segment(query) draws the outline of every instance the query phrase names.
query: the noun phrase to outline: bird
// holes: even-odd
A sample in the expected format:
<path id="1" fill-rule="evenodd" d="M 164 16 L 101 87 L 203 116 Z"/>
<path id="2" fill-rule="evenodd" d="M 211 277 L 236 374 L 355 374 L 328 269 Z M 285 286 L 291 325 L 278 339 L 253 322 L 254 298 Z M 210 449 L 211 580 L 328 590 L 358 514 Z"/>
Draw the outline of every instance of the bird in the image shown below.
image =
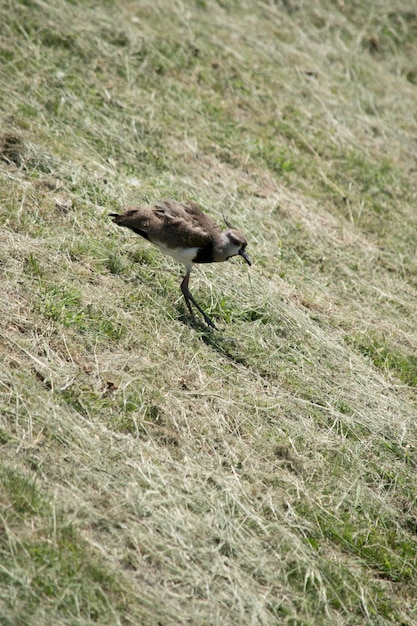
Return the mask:
<path id="1" fill-rule="evenodd" d="M 201 211 L 195 202 L 191 201 L 184 204 L 171 199 L 156 202 L 154 206 L 125 207 L 125 213 L 110 213 L 113 222 L 119 226 L 128 228 L 157 246 L 163 254 L 168 255 L 184 265 L 186 272 L 181 283 L 181 288 L 189 313 L 193 318 L 193 311 L 191 305 L 192 303 L 203 317 L 205 322 L 209 328 L 218 329 L 214 323 L 194 298 L 189 288 L 190 274 L 194 264 L 218 262 L 223 262 L 234 256 L 240 255 L 250 267 L 252 263 L 246 251 L 247 240 L 241 231 L 230 227 L 226 220 L 227 230 L 223 231 L 213 219 Z"/>

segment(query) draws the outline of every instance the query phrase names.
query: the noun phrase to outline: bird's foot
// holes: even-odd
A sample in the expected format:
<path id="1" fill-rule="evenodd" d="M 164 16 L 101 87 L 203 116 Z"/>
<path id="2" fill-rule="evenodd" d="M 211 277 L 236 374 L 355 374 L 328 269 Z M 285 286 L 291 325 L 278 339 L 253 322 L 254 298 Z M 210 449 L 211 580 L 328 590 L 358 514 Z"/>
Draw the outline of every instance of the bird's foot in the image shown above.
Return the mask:
<path id="1" fill-rule="evenodd" d="M 211 319 L 199 305 L 194 301 L 193 302 L 193 303 L 201 314 L 207 326 L 211 329 L 218 330 L 217 326 L 214 323 Z M 193 309 L 192 309 L 190 301 L 186 300 L 187 307 L 191 318 L 195 323 L 197 321 L 195 317 Z"/>
<path id="2" fill-rule="evenodd" d="M 211 328 L 215 330 L 218 330 L 217 326 L 214 323 L 204 312 L 203 316 L 204 320 L 209 328 Z"/>

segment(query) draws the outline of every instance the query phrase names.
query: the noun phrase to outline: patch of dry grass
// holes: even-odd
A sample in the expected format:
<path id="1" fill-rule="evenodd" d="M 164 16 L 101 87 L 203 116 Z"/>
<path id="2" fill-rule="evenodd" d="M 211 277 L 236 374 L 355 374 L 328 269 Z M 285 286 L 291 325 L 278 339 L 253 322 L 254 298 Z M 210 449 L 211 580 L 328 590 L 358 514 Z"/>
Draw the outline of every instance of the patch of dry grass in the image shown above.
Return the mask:
<path id="1" fill-rule="evenodd" d="M 415 624 L 417 542 L 414 479 L 416 459 L 415 328 L 416 282 L 415 227 L 415 69 L 417 16 L 410 2 L 379 2 L 369 10 L 358 3 L 175 2 L 107 3 L 26 1 L 5 3 L 0 11 L 2 25 L 0 91 L 1 340 L 1 464 L 0 616 L 3 624 L 352 624 Z M 180 269 L 139 238 L 115 229 L 106 214 L 126 203 L 151 202 L 164 197 L 192 198 L 220 222 L 222 212 L 247 234 L 254 266 L 249 270 L 237 261 L 195 270 L 192 290 L 222 330 L 216 333 L 188 323 L 179 289 Z"/>

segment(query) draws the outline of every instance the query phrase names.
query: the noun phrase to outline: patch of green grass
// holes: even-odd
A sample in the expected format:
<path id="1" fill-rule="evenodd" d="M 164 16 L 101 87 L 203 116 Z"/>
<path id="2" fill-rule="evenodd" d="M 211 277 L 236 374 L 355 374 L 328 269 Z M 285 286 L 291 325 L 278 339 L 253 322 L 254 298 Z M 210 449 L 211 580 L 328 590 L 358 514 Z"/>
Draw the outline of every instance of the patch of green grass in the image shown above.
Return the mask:
<path id="1" fill-rule="evenodd" d="M 75 329 L 82 333 L 93 334 L 98 340 L 103 339 L 118 340 L 124 337 L 126 330 L 124 324 L 117 319 L 116 315 L 104 310 L 99 307 L 84 302 L 82 295 L 78 288 L 67 285 L 57 285 L 51 284 L 41 289 L 35 306 L 43 316 L 66 327 Z"/>
<path id="2" fill-rule="evenodd" d="M 83 309 L 81 292 L 76 287 L 70 288 L 65 286 L 55 285 L 51 285 L 46 288 L 39 305 L 40 313 L 54 321 L 57 321 L 68 327 L 73 326 L 82 326 L 85 319 L 85 313 Z"/>
<path id="3" fill-rule="evenodd" d="M 255 158 L 259 159 L 264 162 L 271 171 L 277 174 L 284 174 L 293 171 L 296 167 L 293 159 L 287 150 L 278 147 L 274 142 L 268 141 L 261 141 L 258 145 L 254 153 Z"/>
<path id="4" fill-rule="evenodd" d="M 405 384 L 411 387 L 417 387 L 417 355 L 403 353 L 396 347 L 388 342 L 385 338 L 380 338 L 372 336 L 359 336 L 353 339 L 353 344 L 358 351 L 365 356 L 370 358 L 375 367 L 385 373 L 392 373 L 397 377 Z"/>
<path id="5" fill-rule="evenodd" d="M 381 577 L 396 582 L 410 583 L 415 576 L 417 559 L 417 542 L 393 524 L 391 520 L 376 512 L 362 511 L 361 508 L 347 510 L 338 510 L 337 514 L 323 511 L 315 514 L 320 530 L 324 537 L 339 544 L 342 549 L 357 556 Z"/>
<path id="6" fill-rule="evenodd" d="M 44 271 L 40 263 L 33 254 L 34 253 L 30 253 L 25 260 L 25 267 L 26 271 L 38 277 L 42 277 L 44 273 Z"/>
<path id="7" fill-rule="evenodd" d="M 99 392 L 86 383 L 82 383 L 78 384 L 74 384 L 60 392 L 60 396 L 67 405 L 86 417 L 90 418 L 101 414 L 105 411 L 111 411 L 112 405 L 113 404 L 110 398 L 103 392 L 105 391 Z"/>
<path id="8" fill-rule="evenodd" d="M 42 513 L 46 505 L 46 500 L 41 494 L 35 482 L 35 478 L 29 479 L 17 470 L 12 469 L 8 467 L 1 467 L 1 478 L 2 492 L 3 496 L 9 499 L 13 510 L 19 515 L 30 515 Z"/>

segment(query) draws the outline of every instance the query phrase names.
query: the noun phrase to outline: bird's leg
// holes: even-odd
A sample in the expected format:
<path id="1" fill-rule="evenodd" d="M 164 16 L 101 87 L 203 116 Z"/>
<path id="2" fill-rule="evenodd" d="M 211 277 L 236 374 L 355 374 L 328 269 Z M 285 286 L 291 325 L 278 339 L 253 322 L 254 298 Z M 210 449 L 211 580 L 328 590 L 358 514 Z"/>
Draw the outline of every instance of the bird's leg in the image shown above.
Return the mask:
<path id="1" fill-rule="evenodd" d="M 187 272 L 181 284 L 181 289 L 188 309 L 191 316 L 193 317 L 193 313 L 190 302 L 193 299 L 188 286 L 189 285 L 190 271 L 187 271 Z"/>
<path id="2" fill-rule="evenodd" d="M 207 325 L 214 329 L 218 329 L 212 321 L 196 301 L 192 295 L 189 289 L 189 285 L 190 271 L 192 271 L 188 269 L 181 284 L 181 289 L 186 303 L 189 311 L 193 318 L 193 313 L 190 302 L 194 304 L 194 305 L 202 315 Z"/>

